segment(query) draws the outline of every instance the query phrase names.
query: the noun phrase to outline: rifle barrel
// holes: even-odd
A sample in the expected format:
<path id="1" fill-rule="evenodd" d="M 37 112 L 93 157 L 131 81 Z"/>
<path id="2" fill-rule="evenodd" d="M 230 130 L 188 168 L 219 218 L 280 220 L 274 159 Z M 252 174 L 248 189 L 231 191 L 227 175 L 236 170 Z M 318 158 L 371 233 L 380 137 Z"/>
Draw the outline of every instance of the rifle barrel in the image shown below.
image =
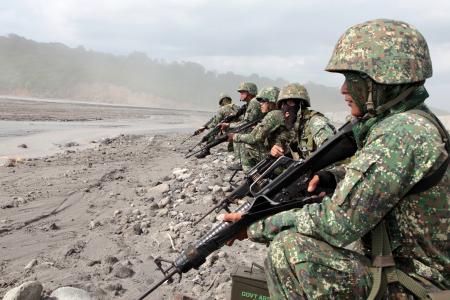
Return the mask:
<path id="1" fill-rule="evenodd" d="M 149 290 L 144 294 L 137 299 L 138 300 L 142 300 L 145 298 L 156 289 L 166 281 L 176 274 L 177 273 L 179 273 L 178 270 L 175 269 L 156 284 Z"/>

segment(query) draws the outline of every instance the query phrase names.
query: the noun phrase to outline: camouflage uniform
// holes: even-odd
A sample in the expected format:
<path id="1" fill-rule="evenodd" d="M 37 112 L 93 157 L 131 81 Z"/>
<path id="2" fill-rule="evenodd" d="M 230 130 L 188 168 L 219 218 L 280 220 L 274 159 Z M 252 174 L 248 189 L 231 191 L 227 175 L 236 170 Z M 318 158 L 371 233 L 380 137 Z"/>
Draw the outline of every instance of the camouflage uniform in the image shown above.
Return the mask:
<path id="1" fill-rule="evenodd" d="M 238 122 L 230 124 L 230 130 L 234 129 L 244 124 L 263 118 L 263 113 L 261 112 L 260 105 L 256 98 L 252 98 L 247 104 L 247 107 L 246 111 L 242 117 Z M 242 143 L 236 142 L 234 145 L 234 150 L 235 158 L 241 161 L 243 156 L 247 156 L 247 149 Z M 257 88 L 255 84 L 246 82 L 240 84 L 237 92 L 246 91 L 251 94 L 256 96 L 257 92 Z"/>
<path id="2" fill-rule="evenodd" d="M 296 83 L 292 83 L 283 87 L 279 95 L 277 103 L 279 108 L 281 106 L 281 102 L 290 99 L 302 102 L 297 113 L 297 117 L 291 133 L 292 139 L 288 146 L 294 159 L 306 158 L 329 138 L 334 135 L 334 127 L 329 120 L 323 114 L 309 109 L 310 105 L 310 99 L 307 90 L 303 85 Z"/>
<path id="3" fill-rule="evenodd" d="M 386 225 L 395 261 L 395 267 L 409 274 L 416 274 L 442 288 L 450 288 L 450 244 L 448 240 L 449 226 L 450 175 L 447 150 L 437 126 L 430 119 L 435 118 L 422 102 L 429 96 L 424 87 L 419 84 L 413 86 L 412 92 L 406 91 L 406 100 L 392 105 L 383 111 L 383 104 L 373 91 L 362 105 L 366 114 L 362 119 L 361 126 L 355 128 L 355 137 L 358 142 L 358 150 L 351 162 L 345 166 L 345 177 L 339 182 L 333 195 L 325 198 L 320 204 L 309 204 L 300 209 L 283 212 L 257 222 L 249 227 L 248 234 L 252 240 L 270 244 L 266 268 L 271 299 L 367 299 L 372 286 L 371 261 L 367 256 L 368 249 L 362 254 L 342 248 L 362 237 L 367 238 L 380 221 Z M 431 76 L 431 62 L 425 40 L 416 29 L 403 22 L 384 20 L 376 20 L 351 27 L 338 43 L 326 70 L 344 72 L 350 70 L 363 72 L 371 77 L 367 82 L 374 81 L 374 92 L 380 85 L 421 82 Z M 407 193 L 428 174 L 433 174 L 444 163 L 445 174 L 436 185 L 421 192 Z M 397 284 L 389 285 L 388 292 L 391 297 L 406 297 L 405 290 Z M 367 71 L 367 53 L 373 54 L 372 61 L 381 55 L 374 74 Z M 391 62 L 389 52 L 394 49 L 396 54 Z M 429 117 L 424 117 L 415 110 L 425 111 Z M 402 61 L 402 54 L 406 52 L 410 54 Z M 363 56 L 353 60 L 352 55 Z M 347 55 L 339 56 L 348 49 Z"/>
<path id="4" fill-rule="evenodd" d="M 231 104 L 226 104 L 220 107 L 218 111 L 214 117 L 207 123 L 206 123 L 204 127 L 208 128 L 206 129 L 211 129 L 217 126 L 225 117 L 236 114 L 236 113 L 239 108 L 236 104 L 230 103 Z"/>
<path id="5" fill-rule="evenodd" d="M 299 154 L 299 158 L 306 158 L 329 138 L 334 135 L 334 128 L 329 119 L 320 113 L 306 108 L 299 110 L 294 128 L 294 133 L 296 137 L 296 149 L 291 146 L 291 151 Z"/>
<path id="6" fill-rule="evenodd" d="M 215 127 L 226 117 L 235 114 L 239 108 L 237 105 L 231 103 L 232 99 L 228 94 L 221 93 L 219 97 L 219 103 L 220 107 L 218 111 L 203 127 L 206 129 L 210 129 L 210 131 L 204 136 L 203 140 L 207 143 L 211 143 L 220 132 L 219 128 Z M 229 149 L 232 148 L 231 142 L 228 146 Z"/>
<path id="7" fill-rule="evenodd" d="M 267 113 L 262 120 L 250 133 L 244 134 L 235 134 L 233 140 L 234 143 L 240 143 L 241 150 L 240 155 L 241 162 L 244 173 L 249 170 L 267 155 L 271 147 L 276 144 L 283 145 L 290 137 L 289 131 L 285 125 L 285 119 L 283 113 L 278 110 L 274 110 Z M 279 89 L 275 87 L 270 87 L 262 90 L 256 97 L 257 101 L 262 99 L 270 102 L 275 103 L 279 92 Z"/>

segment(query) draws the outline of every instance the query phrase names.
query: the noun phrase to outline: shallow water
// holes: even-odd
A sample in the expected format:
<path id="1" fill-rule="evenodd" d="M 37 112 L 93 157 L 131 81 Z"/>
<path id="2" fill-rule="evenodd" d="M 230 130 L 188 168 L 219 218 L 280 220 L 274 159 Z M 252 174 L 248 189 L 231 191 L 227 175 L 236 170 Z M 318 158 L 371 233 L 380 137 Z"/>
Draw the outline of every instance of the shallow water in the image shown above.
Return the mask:
<path id="1" fill-rule="evenodd" d="M 206 118 L 203 113 L 197 115 L 194 113 L 184 115 L 162 114 L 154 115 L 144 119 L 134 119 L 69 122 L 43 121 L 0 121 L 0 157 L 40 157 L 49 155 L 69 149 L 79 149 L 88 147 L 94 145 L 92 142 L 103 138 L 114 137 L 120 134 L 149 134 L 175 132 L 186 132 L 191 131 L 203 123 Z M 79 146 L 67 148 L 63 145 L 70 142 L 76 142 Z M 22 144 L 28 145 L 24 148 L 17 147 Z"/>

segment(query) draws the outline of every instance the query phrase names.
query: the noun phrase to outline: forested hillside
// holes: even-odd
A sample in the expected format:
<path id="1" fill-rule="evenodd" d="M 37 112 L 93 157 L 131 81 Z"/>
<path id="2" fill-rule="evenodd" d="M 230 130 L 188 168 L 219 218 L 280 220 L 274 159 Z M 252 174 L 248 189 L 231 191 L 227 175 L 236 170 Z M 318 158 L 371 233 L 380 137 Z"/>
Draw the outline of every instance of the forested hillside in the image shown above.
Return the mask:
<path id="1" fill-rule="evenodd" d="M 237 103 L 238 97 L 236 88 L 240 81 L 253 81 L 260 87 L 275 85 L 280 87 L 288 82 L 282 79 L 274 80 L 256 75 L 243 76 L 232 73 L 219 73 L 208 71 L 200 64 L 189 62 L 171 62 L 150 58 L 145 54 L 137 52 L 124 56 L 115 55 L 86 50 L 82 47 L 71 48 L 59 43 L 38 43 L 16 35 L 10 35 L 6 37 L 0 37 L 0 93 L 4 95 L 26 96 L 130 104 L 160 107 L 175 107 L 211 110 L 217 107 L 216 98 L 220 92 L 229 93 Z M 311 83 L 307 83 L 313 102 L 314 107 L 325 111 L 345 109 L 337 88 L 331 88 Z M 307 78 L 298 78 L 301 83 L 308 82 Z"/>

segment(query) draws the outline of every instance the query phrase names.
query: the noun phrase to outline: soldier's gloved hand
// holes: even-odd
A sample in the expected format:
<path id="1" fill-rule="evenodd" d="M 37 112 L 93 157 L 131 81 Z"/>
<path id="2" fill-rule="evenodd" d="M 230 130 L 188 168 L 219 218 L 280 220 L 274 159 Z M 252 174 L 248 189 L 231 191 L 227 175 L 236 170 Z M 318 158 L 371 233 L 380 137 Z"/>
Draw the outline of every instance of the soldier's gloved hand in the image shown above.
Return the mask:
<path id="1" fill-rule="evenodd" d="M 197 135 L 204 131 L 206 128 L 207 127 L 202 127 L 198 129 L 194 132 L 194 135 Z"/>
<path id="2" fill-rule="evenodd" d="M 228 123 L 221 123 L 219 124 L 221 131 L 225 131 L 228 127 L 229 129 L 230 124 Z"/>
<path id="3" fill-rule="evenodd" d="M 227 214 L 222 214 L 217 216 L 217 219 L 222 221 L 229 222 L 235 222 L 240 220 L 242 216 L 242 213 L 225 213 Z M 235 240 L 243 240 L 248 238 L 247 232 L 247 228 L 242 228 L 242 230 L 233 238 L 226 242 L 227 246 L 232 246 Z"/>
<path id="4" fill-rule="evenodd" d="M 274 145 L 271 149 L 270 153 L 272 156 L 277 158 L 282 156 L 284 155 L 284 151 L 282 147 L 277 145 Z"/>
<path id="5" fill-rule="evenodd" d="M 318 172 L 317 172 L 310 181 L 308 185 L 307 192 L 312 193 L 320 189 L 334 190 L 335 189 L 337 184 L 334 176 L 331 172 L 322 170 Z M 323 196 L 324 192 L 319 194 L 319 196 Z"/>
<path id="6" fill-rule="evenodd" d="M 234 135 L 236 134 L 232 133 L 228 133 L 227 135 L 228 139 L 227 141 L 229 142 L 233 141 Z"/>

